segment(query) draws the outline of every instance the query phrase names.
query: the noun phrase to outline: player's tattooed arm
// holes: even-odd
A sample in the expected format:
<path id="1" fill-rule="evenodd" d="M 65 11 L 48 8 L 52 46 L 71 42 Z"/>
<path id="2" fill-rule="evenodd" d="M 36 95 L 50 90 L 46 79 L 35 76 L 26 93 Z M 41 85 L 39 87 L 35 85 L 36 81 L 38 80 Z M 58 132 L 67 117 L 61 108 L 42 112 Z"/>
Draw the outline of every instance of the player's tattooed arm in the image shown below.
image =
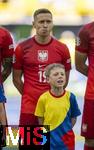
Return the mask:
<path id="1" fill-rule="evenodd" d="M 0 122 L 2 125 L 6 125 L 7 123 L 6 114 L 5 107 L 4 103 L 0 103 Z"/>
<path id="2" fill-rule="evenodd" d="M 64 86 L 64 90 L 68 84 L 69 80 L 70 71 L 66 71 L 66 82 Z"/>
<path id="3" fill-rule="evenodd" d="M 13 79 L 13 83 L 14 85 L 22 96 L 23 92 L 23 82 L 22 78 L 23 72 L 22 70 L 13 69 L 13 75 L 12 73 L 13 77 L 12 75 Z"/>
<path id="4" fill-rule="evenodd" d="M 10 58 L 4 58 L 2 62 L 3 69 L 2 72 L 2 81 L 4 82 L 10 74 L 11 73 L 12 63 L 12 57 L 8 57 Z"/>
<path id="5" fill-rule="evenodd" d="M 76 70 L 83 74 L 83 75 L 88 76 L 88 66 L 86 62 L 88 57 L 87 54 L 88 53 L 83 53 L 76 51 L 75 54 L 75 64 Z"/>

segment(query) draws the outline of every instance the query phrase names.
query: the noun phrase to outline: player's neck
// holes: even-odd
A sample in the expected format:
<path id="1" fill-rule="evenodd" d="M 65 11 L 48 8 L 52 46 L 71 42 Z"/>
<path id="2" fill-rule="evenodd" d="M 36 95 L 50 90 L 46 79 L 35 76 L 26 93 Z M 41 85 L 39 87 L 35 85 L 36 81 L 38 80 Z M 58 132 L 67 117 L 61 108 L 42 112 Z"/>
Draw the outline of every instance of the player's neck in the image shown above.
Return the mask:
<path id="1" fill-rule="evenodd" d="M 66 91 L 63 89 L 63 87 L 58 88 L 56 87 L 52 87 L 50 91 L 53 95 L 58 96 L 64 95 L 62 94 Z"/>
<path id="2" fill-rule="evenodd" d="M 37 35 L 35 35 L 35 40 L 40 44 L 48 44 L 51 40 L 52 37 L 50 35 L 46 37 Z"/>

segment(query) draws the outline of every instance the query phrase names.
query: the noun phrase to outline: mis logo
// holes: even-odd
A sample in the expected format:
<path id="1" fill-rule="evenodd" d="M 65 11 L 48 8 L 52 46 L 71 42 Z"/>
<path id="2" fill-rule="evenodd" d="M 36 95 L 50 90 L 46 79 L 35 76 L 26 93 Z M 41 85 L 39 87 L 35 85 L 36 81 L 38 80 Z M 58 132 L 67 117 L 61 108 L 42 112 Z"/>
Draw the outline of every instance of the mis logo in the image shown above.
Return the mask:
<path id="1" fill-rule="evenodd" d="M 11 150 L 14 148 L 18 149 L 19 148 L 21 150 L 30 150 L 28 149 L 32 150 L 31 149 L 33 150 L 37 148 L 39 150 L 43 148 L 45 150 L 47 149 L 50 150 L 50 138 L 49 131 L 48 133 L 45 126 L 20 126 L 20 127 L 16 125 L 15 126 L 13 125 L 14 126 L 9 126 L 5 127 L 6 129 L 6 134 L 5 132 L 6 136 L 6 146 Z M 0 129 L 1 130 L 3 131 L 3 127 L 2 129 Z"/>

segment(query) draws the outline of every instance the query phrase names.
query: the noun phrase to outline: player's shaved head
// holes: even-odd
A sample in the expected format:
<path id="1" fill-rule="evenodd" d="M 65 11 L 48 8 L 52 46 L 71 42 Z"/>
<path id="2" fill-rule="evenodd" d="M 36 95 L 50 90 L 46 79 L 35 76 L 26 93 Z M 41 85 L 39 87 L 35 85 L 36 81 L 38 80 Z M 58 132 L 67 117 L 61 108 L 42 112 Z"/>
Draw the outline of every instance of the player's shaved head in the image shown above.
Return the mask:
<path id="1" fill-rule="evenodd" d="M 46 14 L 47 13 L 51 14 L 52 17 L 52 14 L 50 10 L 49 12 L 49 10 L 45 8 L 40 8 L 42 9 L 37 9 L 34 13 L 33 18 L 34 16 L 34 21 L 37 16 L 38 15 L 44 13 Z"/>

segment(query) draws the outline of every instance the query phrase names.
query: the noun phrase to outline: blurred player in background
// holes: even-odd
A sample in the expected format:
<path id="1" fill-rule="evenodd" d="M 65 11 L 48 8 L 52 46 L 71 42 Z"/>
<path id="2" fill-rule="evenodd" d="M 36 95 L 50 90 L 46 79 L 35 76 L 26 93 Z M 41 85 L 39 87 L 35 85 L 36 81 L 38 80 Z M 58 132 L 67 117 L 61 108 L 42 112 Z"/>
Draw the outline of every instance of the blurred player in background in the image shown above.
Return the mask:
<path id="1" fill-rule="evenodd" d="M 76 69 L 81 73 L 86 76 L 87 76 L 87 83 L 85 95 L 84 100 L 84 107 L 82 120 L 81 135 L 85 137 L 85 141 L 84 150 L 94 150 L 94 22 L 87 24 L 82 27 L 79 32 L 77 39 L 76 46 L 75 59 Z"/>
<path id="2" fill-rule="evenodd" d="M 70 52 L 72 65 L 74 66 L 74 59 L 75 45 L 75 35 L 72 31 L 68 30 L 67 30 L 65 31 L 64 31 L 61 33 L 59 41 L 63 42 L 64 43 L 68 46 Z"/>
<path id="3" fill-rule="evenodd" d="M 45 70 L 45 74 L 47 78 L 47 81 L 50 85 L 51 89 L 43 93 L 39 98 L 36 108 L 35 115 L 38 116 L 39 124 L 42 125 L 49 125 L 50 127 L 50 150 L 64 150 L 66 149 L 71 150 L 75 150 L 75 137 L 72 129 L 76 122 L 78 116 L 81 114 L 77 104 L 75 95 L 72 93 L 64 89 L 64 85 L 66 84 L 66 78 L 65 69 L 63 65 L 62 64 L 54 63 L 49 65 L 48 65 Z"/>
<path id="4" fill-rule="evenodd" d="M 49 10 L 44 8 L 45 9 L 40 9 L 36 10 L 34 14 L 34 18 L 33 27 L 34 27 L 36 32 L 34 36 L 29 38 L 22 42 L 18 44 L 15 50 L 15 56 L 13 67 L 14 65 L 13 77 L 13 81 L 15 86 L 18 90 L 22 96 L 21 107 L 20 121 L 20 125 L 33 125 L 38 123 L 37 119 L 34 115 L 35 110 L 38 98 L 44 92 L 49 89 L 49 86 L 46 80 L 44 68 L 48 65 L 52 63 L 60 63 L 64 65 L 65 66 L 66 76 L 66 86 L 68 82 L 70 70 L 71 68 L 71 63 L 69 51 L 66 45 L 61 43 L 57 39 L 52 36 L 51 36 L 53 25 L 53 18 L 52 14 Z M 22 74 L 23 76 L 23 81 L 22 78 Z"/>
<path id="5" fill-rule="evenodd" d="M 0 27 L 0 125 L 1 129 L 3 124 L 4 127 L 7 123 L 6 113 L 5 108 L 6 98 L 4 94 L 3 83 L 7 78 L 10 75 L 11 71 L 12 64 L 13 48 L 14 50 L 13 45 L 13 40 L 8 30 L 4 28 Z M 0 146 L 3 146 L 4 144 L 4 140 L 5 134 L 4 136 L 5 132 L 2 137 L 2 139 L 0 139 Z M 0 134 L 2 132 L 1 130 Z"/>

